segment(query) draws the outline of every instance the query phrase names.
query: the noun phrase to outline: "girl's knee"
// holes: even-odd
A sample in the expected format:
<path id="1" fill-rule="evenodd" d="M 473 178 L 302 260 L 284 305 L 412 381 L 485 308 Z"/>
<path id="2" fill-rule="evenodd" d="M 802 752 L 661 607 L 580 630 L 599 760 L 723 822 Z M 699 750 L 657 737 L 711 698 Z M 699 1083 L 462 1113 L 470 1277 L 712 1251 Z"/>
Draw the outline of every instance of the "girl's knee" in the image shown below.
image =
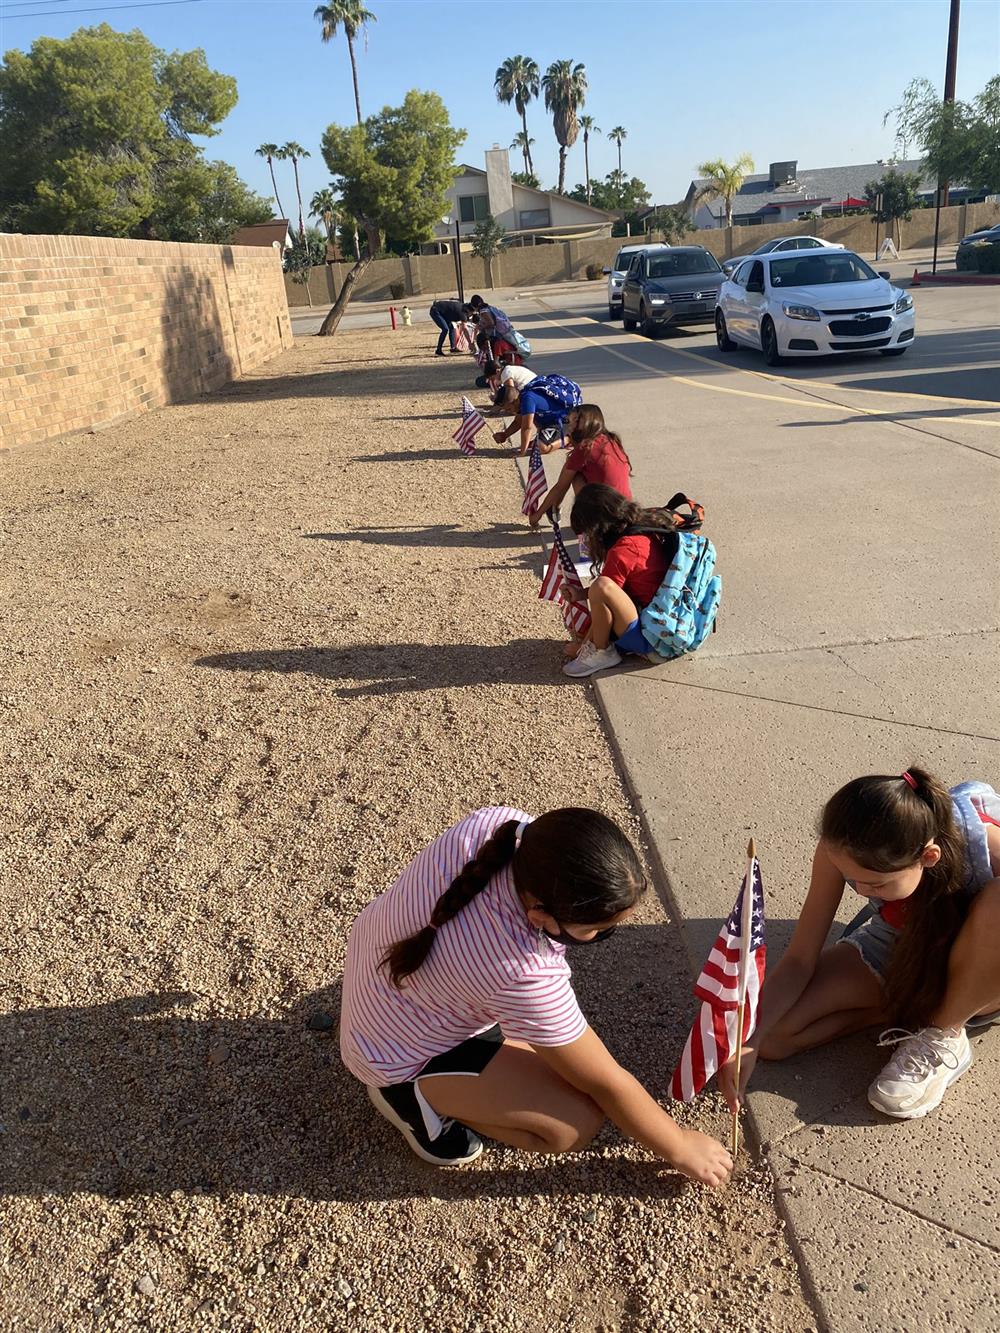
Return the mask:
<path id="1" fill-rule="evenodd" d="M 796 1048 L 790 1035 L 784 1033 L 779 1030 L 772 1030 L 762 1039 L 757 1053 L 761 1059 L 771 1062 L 783 1060 L 796 1053 Z"/>
<path id="2" fill-rule="evenodd" d="M 570 1121 L 562 1122 L 552 1125 L 545 1135 L 547 1142 L 543 1151 L 555 1154 L 581 1150 L 592 1142 L 603 1125 L 605 1118 L 604 1113 L 592 1102 L 590 1106 L 582 1106 Z"/>

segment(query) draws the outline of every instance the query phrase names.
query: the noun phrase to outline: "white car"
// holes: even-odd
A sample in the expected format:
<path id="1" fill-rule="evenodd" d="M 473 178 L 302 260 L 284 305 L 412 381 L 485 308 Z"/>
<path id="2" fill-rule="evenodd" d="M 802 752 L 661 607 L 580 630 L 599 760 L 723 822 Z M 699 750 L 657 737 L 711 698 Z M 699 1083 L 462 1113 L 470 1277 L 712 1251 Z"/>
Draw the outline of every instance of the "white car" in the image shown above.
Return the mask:
<path id="1" fill-rule="evenodd" d="M 817 356 L 873 350 L 887 356 L 901 356 L 914 339 L 915 322 L 912 296 L 891 284 L 888 273 L 876 273 L 863 259 L 848 250 L 825 250 L 806 254 L 771 254 L 748 257 L 722 285 L 717 299 L 715 321 L 718 346 L 725 353 L 740 345 L 762 350 L 767 363 L 774 366 L 785 356 Z"/>
<path id="2" fill-rule="evenodd" d="M 657 252 L 672 249 L 669 245 L 661 243 L 639 244 L 622 247 L 615 259 L 612 267 L 603 269 L 603 273 L 608 276 L 607 294 L 609 319 L 619 318 L 622 313 L 623 294 L 622 290 L 627 272 L 635 255 L 644 252 Z"/>
<path id="3" fill-rule="evenodd" d="M 730 258 L 722 261 L 722 269 L 728 276 L 745 258 L 762 254 L 813 249 L 844 249 L 844 245 L 827 241 L 817 237 L 802 235 L 775 238 L 763 243 L 747 254 Z"/>

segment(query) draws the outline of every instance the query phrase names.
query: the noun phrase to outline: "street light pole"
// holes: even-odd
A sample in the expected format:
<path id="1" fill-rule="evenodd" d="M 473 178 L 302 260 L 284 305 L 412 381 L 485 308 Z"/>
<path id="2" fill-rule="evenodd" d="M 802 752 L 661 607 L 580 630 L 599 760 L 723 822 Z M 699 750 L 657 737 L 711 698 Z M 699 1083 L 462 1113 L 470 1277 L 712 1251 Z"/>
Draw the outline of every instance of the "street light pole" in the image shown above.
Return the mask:
<path id="1" fill-rule="evenodd" d="M 960 11 L 960 0 L 951 0 L 943 102 L 944 107 L 954 104 L 955 97 Z M 937 273 L 937 265 L 941 206 L 948 207 L 950 183 L 946 180 L 942 182 L 939 177 L 937 194 L 932 272 Z"/>
<path id="2" fill-rule="evenodd" d="M 464 291 L 462 265 L 460 250 L 460 219 L 456 215 L 455 222 L 455 247 L 456 267 L 459 301 L 464 305 Z"/>

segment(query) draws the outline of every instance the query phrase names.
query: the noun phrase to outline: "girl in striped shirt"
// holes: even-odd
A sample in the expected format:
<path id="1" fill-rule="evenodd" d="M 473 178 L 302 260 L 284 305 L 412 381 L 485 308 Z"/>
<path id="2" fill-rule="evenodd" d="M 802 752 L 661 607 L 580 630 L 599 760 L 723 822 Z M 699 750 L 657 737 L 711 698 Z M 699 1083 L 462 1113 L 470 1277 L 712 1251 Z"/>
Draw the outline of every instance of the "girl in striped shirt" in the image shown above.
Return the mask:
<path id="1" fill-rule="evenodd" d="M 454 1166 L 474 1160 L 482 1151 L 481 1135 L 530 1151 L 561 1152 L 582 1148 L 606 1120 L 693 1179 L 721 1186 L 731 1173 L 732 1161 L 722 1144 L 696 1131 L 682 1129 L 614 1059 L 586 1022 L 573 991 L 565 948 L 605 940 L 630 913 L 647 886 L 639 860 L 628 839 L 610 819 L 594 811 L 569 807 L 533 818 L 516 809 L 501 807 L 478 810 L 448 830 L 411 862 L 388 891 L 365 908 L 353 926 L 348 945 L 341 1020 L 341 1053 L 346 1066 L 366 1087 L 374 1105 L 426 1162 Z"/>

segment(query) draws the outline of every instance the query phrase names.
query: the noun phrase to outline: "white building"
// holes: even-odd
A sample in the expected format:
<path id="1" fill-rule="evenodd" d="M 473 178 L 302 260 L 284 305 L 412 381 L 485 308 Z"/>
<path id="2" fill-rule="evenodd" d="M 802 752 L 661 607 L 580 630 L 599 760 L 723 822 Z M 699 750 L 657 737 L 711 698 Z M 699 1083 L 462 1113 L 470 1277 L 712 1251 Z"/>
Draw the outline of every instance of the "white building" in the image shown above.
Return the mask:
<path id="1" fill-rule="evenodd" d="M 485 153 L 486 170 L 464 165 L 447 193 L 450 209 L 450 219 L 435 226 L 436 241 L 422 246 L 424 252 L 442 252 L 454 238 L 456 218 L 462 238 L 471 235 L 477 224 L 490 215 L 505 229 L 512 244 L 532 244 L 538 241 L 601 238 L 610 236 L 615 215 L 557 194 L 520 185 L 511 179 L 508 149 L 496 145 Z"/>

